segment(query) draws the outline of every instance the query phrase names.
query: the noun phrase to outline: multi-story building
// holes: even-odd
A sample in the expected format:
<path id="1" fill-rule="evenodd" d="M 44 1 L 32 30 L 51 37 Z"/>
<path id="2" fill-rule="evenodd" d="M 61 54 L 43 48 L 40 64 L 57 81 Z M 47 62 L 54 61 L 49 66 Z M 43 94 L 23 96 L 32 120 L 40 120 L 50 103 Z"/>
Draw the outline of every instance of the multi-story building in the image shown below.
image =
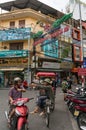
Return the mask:
<path id="1" fill-rule="evenodd" d="M 53 31 L 49 31 L 52 30 L 52 25 L 55 20 L 62 17 L 64 14 L 40 2 L 35 0 L 30 1 L 24 0 L 25 1 L 20 0 L 20 1 L 16 0 L 16 1 L 0 4 L 0 7 L 8 11 L 7 13 L 0 14 L 0 74 L 2 78 L 2 82 L 3 80 L 6 86 L 7 82 L 11 80 L 16 76 L 24 77 L 25 79 L 29 80 L 29 76 L 34 74 L 34 72 L 42 71 L 57 72 L 58 74 L 67 75 L 71 73 L 71 69 L 77 66 L 74 66 L 73 55 L 73 50 L 72 52 L 73 47 L 72 45 L 78 41 L 79 44 L 80 42 L 80 32 L 77 28 L 79 25 L 79 21 L 73 20 L 75 19 L 70 19 L 65 23 L 64 23 L 57 29 L 56 27 Z M 43 35 L 39 38 L 34 41 L 34 40 L 32 36 L 39 31 L 43 31 Z M 76 57 L 75 62 L 78 66 L 81 60 L 81 58 L 77 59 Z M 34 49 L 34 45 L 36 45 L 35 50 Z M 35 57 L 35 61 L 34 63 L 34 59 Z M 80 56 L 80 54 L 77 55 Z"/>

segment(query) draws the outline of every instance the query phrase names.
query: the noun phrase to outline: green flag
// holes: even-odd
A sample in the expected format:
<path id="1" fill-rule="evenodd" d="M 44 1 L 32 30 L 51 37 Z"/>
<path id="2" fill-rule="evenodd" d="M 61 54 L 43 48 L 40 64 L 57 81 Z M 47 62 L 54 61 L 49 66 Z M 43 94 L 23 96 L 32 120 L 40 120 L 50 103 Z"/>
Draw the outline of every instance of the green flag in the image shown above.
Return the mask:
<path id="1" fill-rule="evenodd" d="M 73 14 L 74 13 L 68 13 L 70 14 L 66 14 L 61 18 L 56 20 L 52 25 L 53 28 L 55 28 L 59 26 L 64 22 L 71 18 Z"/>

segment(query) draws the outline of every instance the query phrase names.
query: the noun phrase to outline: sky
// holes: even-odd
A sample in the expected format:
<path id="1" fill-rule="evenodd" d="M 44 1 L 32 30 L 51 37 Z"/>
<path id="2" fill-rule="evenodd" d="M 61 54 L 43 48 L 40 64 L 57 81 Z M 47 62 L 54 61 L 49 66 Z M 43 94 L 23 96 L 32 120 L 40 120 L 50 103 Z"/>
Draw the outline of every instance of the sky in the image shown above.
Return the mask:
<path id="1" fill-rule="evenodd" d="M 46 4 L 47 4 L 52 7 L 60 11 L 62 11 L 62 9 L 64 13 L 64 11 L 66 6 L 69 1 L 70 0 L 38 0 L 40 1 Z M 11 0 L 0 0 L 0 3 L 8 2 L 9 1 L 13 1 Z M 82 1 L 86 3 L 86 0 L 80 0 Z"/>

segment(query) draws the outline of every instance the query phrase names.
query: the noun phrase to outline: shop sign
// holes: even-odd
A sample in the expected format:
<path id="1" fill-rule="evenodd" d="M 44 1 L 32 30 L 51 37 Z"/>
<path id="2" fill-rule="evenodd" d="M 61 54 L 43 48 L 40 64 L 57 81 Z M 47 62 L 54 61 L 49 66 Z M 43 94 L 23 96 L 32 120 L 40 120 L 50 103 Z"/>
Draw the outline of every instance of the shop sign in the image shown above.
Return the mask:
<path id="1" fill-rule="evenodd" d="M 15 40 L 20 40 L 29 39 L 30 38 L 30 34 L 31 28 L 15 28 L 15 29 L 1 30 L 0 31 L 0 41 L 4 41 Z"/>
<path id="2" fill-rule="evenodd" d="M 4 58 L 17 57 L 26 57 L 30 54 L 28 54 L 28 50 L 10 50 L 8 51 L 0 51 L 0 58 Z"/>
<path id="3" fill-rule="evenodd" d="M 0 59 L 0 67 L 23 67 L 28 66 L 28 58 L 9 58 L 5 59 Z"/>
<path id="4" fill-rule="evenodd" d="M 79 68 L 78 71 L 78 75 L 81 76 L 81 75 L 86 76 L 86 68 Z"/>
<path id="5" fill-rule="evenodd" d="M 64 27 L 66 28 L 62 28 L 51 34 L 49 34 L 49 36 L 44 37 L 46 38 L 41 38 L 35 42 L 34 41 L 34 45 L 37 45 L 44 42 L 45 41 L 51 38 L 51 39 L 56 37 L 62 34 L 63 33 L 68 31 L 69 30 L 69 26 Z"/>
<path id="6" fill-rule="evenodd" d="M 50 62 L 43 62 L 42 67 L 43 68 L 50 68 L 59 69 L 60 67 L 60 63 Z"/>
<path id="7" fill-rule="evenodd" d="M 49 39 L 45 41 L 41 46 L 45 56 L 53 57 L 54 58 L 58 58 L 58 40 L 56 39 Z"/>
<path id="8" fill-rule="evenodd" d="M 73 67 L 73 63 L 71 62 L 62 62 L 60 66 L 60 68 L 65 69 L 72 69 Z"/>

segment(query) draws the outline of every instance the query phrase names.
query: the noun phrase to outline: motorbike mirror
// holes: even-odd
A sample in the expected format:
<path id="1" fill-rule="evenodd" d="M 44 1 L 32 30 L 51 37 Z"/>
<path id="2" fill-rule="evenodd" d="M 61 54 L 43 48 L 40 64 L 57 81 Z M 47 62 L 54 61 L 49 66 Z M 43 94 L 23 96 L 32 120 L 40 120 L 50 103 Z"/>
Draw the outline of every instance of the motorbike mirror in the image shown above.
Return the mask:
<path id="1" fill-rule="evenodd" d="M 86 127 L 84 126 L 79 127 L 82 129 L 80 130 L 86 130 Z"/>
<path id="2" fill-rule="evenodd" d="M 80 88 L 76 87 L 76 91 L 77 90 Z"/>
<path id="3" fill-rule="evenodd" d="M 83 91 L 83 88 L 80 90 Z"/>

